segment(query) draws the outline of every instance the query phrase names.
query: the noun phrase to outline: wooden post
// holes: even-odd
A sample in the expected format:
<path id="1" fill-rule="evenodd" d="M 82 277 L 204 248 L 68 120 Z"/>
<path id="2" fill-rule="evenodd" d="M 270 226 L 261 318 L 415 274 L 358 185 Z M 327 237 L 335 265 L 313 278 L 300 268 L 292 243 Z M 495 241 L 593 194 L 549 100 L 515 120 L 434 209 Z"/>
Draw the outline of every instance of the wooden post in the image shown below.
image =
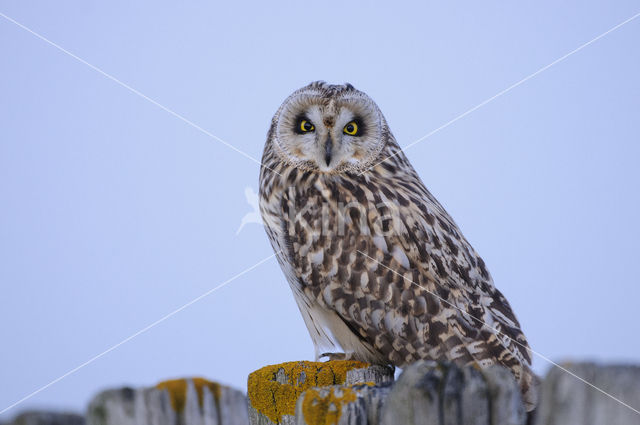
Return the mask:
<path id="1" fill-rule="evenodd" d="M 390 368 L 352 361 L 332 361 L 328 362 L 291 362 L 262 368 L 249 376 L 249 407 L 243 392 L 199 378 L 166 381 L 150 388 L 120 388 L 101 392 L 90 401 L 85 425 L 285 425 L 339 424 L 344 425 L 522 425 L 526 422 L 519 389 L 511 373 L 502 367 L 494 366 L 482 370 L 472 367 L 459 368 L 452 365 L 421 361 L 407 367 L 395 382 Z M 634 411 L 640 409 L 640 366 L 615 365 L 601 366 L 591 363 L 566 363 L 562 366 L 572 373 L 556 368 L 550 371 L 542 384 L 540 402 L 532 422 L 536 425 L 628 425 L 640 423 L 640 415 Z M 84 425 L 86 420 L 81 415 L 44 411 L 28 411 L 1 425 Z M 599 388 L 593 388 L 570 373 L 580 377 Z"/>
<path id="2" fill-rule="evenodd" d="M 640 415 L 624 405 L 559 368 L 553 367 L 542 384 L 541 399 L 536 418 L 535 425 L 589 425 L 610 424 L 623 425 L 640 424 Z M 562 366 L 600 389 L 635 409 L 640 411 L 640 366 L 618 365 L 603 366 L 592 363 L 564 363 Z"/>
<path id="3" fill-rule="evenodd" d="M 518 386 L 509 371 L 501 367 L 491 367 L 480 371 L 472 367 L 459 368 L 451 364 L 437 364 L 433 362 L 422 361 L 413 364 L 405 369 L 394 386 L 383 409 L 380 424 L 435 425 L 460 424 L 479 425 L 521 425 L 525 423 L 526 417 Z"/>
<path id="4" fill-rule="evenodd" d="M 376 385 L 366 384 L 361 384 L 325 387 L 321 388 L 311 388 L 302 393 L 298 399 L 295 412 L 295 425 L 326 424 L 357 425 L 378 424 L 378 420 L 388 395 L 391 390 L 391 382 Z"/>
<path id="5" fill-rule="evenodd" d="M 361 362 L 339 360 L 341 361 L 317 362 L 300 361 L 268 366 L 258 370 L 249 375 L 248 384 L 249 412 L 251 425 L 296 424 L 296 403 L 303 392 L 311 388 L 338 385 L 352 386 L 356 384 L 363 384 L 374 385 L 380 383 L 393 381 L 393 373 L 391 368 L 379 366 L 374 366 Z"/>
<path id="6" fill-rule="evenodd" d="M 481 370 L 471 367 L 459 368 L 453 365 L 422 361 L 407 367 L 396 382 L 392 382 L 389 368 L 351 362 L 328 362 L 324 363 L 296 362 L 270 366 L 253 373 L 249 379 L 250 420 L 252 425 L 288 424 L 293 425 L 333 424 L 348 425 L 451 425 L 455 424 L 476 425 L 524 425 L 526 418 L 519 388 L 510 372 L 498 366 Z M 349 373 L 359 376 L 355 382 L 348 379 Z"/>
<path id="7" fill-rule="evenodd" d="M 87 425 L 248 425 L 246 398 L 242 392 L 201 378 L 190 378 L 162 382 L 154 387 L 137 389 L 123 388 L 104 391 L 95 396 L 90 403 L 87 412 Z"/>
<path id="8" fill-rule="evenodd" d="M 66 413 L 41 410 L 29 410 L 19 414 L 9 422 L 0 422 L 0 425 L 85 425 L 85 418 L 81 415 L 73 413 Z"/>

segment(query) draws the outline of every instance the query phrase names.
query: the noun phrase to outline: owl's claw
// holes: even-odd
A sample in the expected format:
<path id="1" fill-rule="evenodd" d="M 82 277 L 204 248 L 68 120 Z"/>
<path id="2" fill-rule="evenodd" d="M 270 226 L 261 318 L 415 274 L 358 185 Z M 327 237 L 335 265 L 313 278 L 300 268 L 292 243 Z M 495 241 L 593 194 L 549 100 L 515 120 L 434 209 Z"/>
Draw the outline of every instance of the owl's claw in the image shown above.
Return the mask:
<path id="1" fill-rule="evenodd" d="M 329 360 L 326 361 L 343 360 L 348 360 L 349 356 L 345 353 L 324 353 L 319 356 L 319 360 L 325 357 Z"/>

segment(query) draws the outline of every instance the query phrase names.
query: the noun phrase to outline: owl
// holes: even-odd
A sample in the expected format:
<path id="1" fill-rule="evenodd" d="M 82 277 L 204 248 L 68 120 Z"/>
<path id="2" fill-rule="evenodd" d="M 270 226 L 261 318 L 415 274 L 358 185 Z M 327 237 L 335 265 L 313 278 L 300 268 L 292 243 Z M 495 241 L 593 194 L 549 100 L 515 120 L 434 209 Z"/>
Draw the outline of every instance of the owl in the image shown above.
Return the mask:
<path id="1" fill-rule="evenodd" d="M 267 233 L 314 344 L 316 357 L 343 358 L 401 367 L 422 359 L 485 367 L 498 363 L 509 369 L 520 386 L 526 409 L 531 411 L 536 405 L 536 377 L 531 369 L 531 350 L 509 303 L 495 286 L 484 262 L 465 238 L 451 217 L 427 189 L 395 140 L 380 109 L 370 97 L 349 84 L 341 85 L 313 82 L 290 95 L 279 108 L 272 120 L 263 154 L 260 175 L 260 210 Z"/>

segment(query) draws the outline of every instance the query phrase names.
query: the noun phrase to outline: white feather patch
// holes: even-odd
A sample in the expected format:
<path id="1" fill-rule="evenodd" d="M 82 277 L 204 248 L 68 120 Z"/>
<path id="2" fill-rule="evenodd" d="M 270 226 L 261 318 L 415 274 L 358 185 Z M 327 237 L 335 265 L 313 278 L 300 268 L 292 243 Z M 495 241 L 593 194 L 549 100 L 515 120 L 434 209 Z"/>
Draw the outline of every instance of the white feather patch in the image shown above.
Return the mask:
<path id="1" fill-rule="evenodd" d="M 408 269 L 410 264 L 409 265 L 409 260 L 407 256 L 401 248 L 400 249 L 397 245 L 393 247 L 392 254 L 393 258 L 401 265 L 406 269 Z"/>

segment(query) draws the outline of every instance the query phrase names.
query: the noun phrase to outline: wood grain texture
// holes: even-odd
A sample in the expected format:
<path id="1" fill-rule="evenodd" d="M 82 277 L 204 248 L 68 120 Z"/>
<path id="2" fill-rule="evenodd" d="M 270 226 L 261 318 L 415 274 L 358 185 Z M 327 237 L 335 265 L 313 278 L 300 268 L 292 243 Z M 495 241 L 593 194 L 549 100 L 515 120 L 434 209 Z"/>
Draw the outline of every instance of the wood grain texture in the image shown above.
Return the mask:
<path id="1" fill-rule="evenodd" d="M 247 425 L 249 421 L 247 412 L 245 395 L 238 390 L 207 381 L 198 378 L 168 381 L 172 384 L 168 387 L 161 384 L 150 388 L 123 388 L 107 390 L 98 394 L 91 400 L 87 412 L 87 425 Z"/>
<path id="2" fill-rule="evenodd" d="M 535 425 L 606 425 L 610 424 L 623 425 L 640 424 L 640 415 L 604 394 L 558 368 L 552 368 L 543 382 L 541 392 L 541 400 L 538 410 Z M 640 411 L 640 366 L 624 365 L 600 365 L 593 363 L 565 363 L 561 365 L 617 399 Z"/>
<path id="3" fill-rule="evenodd" d="M 354 361 L 341 360 L 325 362 L 290 362 L 277 365 L 267 366 L 250 374 L 248 383 L 249 413 L 250 420 L 252 425 L 270 425 L 274 424 L 291 425 L 296 424 L 296 407 L 302 395 L 307 391 L 313 389 L 314 393 L 320 391 L 323 395 L 317 399 L 328 399 L 325 389 L 333 387 L 338 388 L 349 388 L 360 385 L 390 383 L 393 379 L 393 372 L 391 368 Z M 353 392 L 349 391 L 346 397 L 339 400 L 346 402 L 353 397 Z M 323 417 L 324 413 L 320 412 L 318 417 Z M 319 412 L 317 407 L 314 411 Z"/>

